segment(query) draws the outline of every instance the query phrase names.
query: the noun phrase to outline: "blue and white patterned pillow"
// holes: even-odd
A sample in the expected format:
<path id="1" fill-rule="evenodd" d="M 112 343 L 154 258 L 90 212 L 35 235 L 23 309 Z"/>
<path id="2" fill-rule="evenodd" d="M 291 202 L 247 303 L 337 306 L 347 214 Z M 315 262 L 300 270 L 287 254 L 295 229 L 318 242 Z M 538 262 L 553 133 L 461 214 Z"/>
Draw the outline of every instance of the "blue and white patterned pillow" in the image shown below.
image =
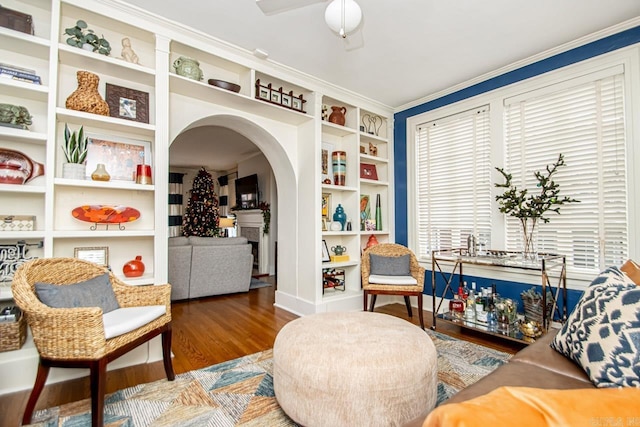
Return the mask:
<path id="1" fill-rule="evenodd" d="M 611 267 L 602 272 L 588 287 L 566 322 L 551 343 L 551 347 L 578 363 L 585 371 L 596 387 L 618 387 L 623 386 L 640 387 L 640 286 L 635 285 L 629 278 L 616 267 Z"/>

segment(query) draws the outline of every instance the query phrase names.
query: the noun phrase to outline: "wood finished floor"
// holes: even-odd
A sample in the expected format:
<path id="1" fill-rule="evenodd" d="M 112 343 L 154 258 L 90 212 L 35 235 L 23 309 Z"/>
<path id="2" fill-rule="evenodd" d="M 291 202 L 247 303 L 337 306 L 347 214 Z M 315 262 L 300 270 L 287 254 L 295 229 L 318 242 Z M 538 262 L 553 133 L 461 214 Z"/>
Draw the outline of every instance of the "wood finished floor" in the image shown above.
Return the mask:
<path id="1" fill-rule="evenodd" d="M 173 327 L 173 364 L 176 374 L 200 368 L 272 348 L 277 333 L 286 323 L 298 317 L 274 306 L 274 286 L 251 290 L 247 293 L 212 297 L 191 301 L 177 302 L 172 305 Z M 107 376 L 107 393 L 138 384 L 165 378 L 162 361 L 110 371 Z M 46 386 L 39 399 L 36 410 L 91 397 L 87 377 Z M 19 427 L 30 390 L 0 396 L 0 427 Z M 524 346 L 517 343 L 498 339 L 489 339 L 481 334 L 470 332 L 451 325 L 439 325 L 437 331 L 513 354 Z M 376 308 L 376 312 L 385 313 L 409 320 L 404 304 L 391 304 Z M 424 312 L 425 323 L 431 327 L 431 313 Z M 414 308 L 412 323 L 418 325 L 418 318 Z M 273 277 L 260 279 L 273 283 Z"/>

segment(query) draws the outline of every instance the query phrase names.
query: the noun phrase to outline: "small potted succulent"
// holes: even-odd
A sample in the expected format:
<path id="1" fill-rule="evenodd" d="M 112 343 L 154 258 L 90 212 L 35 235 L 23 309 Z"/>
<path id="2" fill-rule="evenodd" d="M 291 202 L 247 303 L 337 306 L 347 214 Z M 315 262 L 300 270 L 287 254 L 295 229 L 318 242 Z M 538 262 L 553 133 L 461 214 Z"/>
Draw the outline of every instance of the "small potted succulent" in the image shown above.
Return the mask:
<path id="1" fill-rule="evenodd" d="M 71 46 L 87 49 L 107 56 L 111 53 L 111 49 L 110 43 L 102 37 L 98 37 L 93 30 L 89 29 L 87 23 L 82 20 L 77 20 L 75 27 L 65 28 L 65 34 L 69 36 L 65 42 Z"/>
<path id="2" fill-rule="evenodd" d="M 63 163 L 63 167 L 62 174 L 63 178 L 84 180 L 86 176 L 86 167 L 85 162 L 88 150 L 88 137 L 86 137 L 82 125 L 79 130 L 72 132 L 69 129 L 67 124 L 65 124 L 64 137 L 65 140 L 62 149 L 66 159 L 66 163 Z"/>

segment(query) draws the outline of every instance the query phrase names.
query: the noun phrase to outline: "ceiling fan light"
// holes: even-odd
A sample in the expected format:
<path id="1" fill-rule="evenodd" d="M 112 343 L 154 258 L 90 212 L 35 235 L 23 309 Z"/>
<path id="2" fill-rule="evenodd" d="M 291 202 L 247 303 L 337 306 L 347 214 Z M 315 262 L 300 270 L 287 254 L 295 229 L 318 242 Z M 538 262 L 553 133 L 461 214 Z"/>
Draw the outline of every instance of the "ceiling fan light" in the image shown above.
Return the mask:
<path id="1" fill-rule="evenodd" d="M 330 29 L 344 37 L 356 29 L 360 25 L 362 18 L 362 12 L 360 6 L 353 0 L 333 0 L 327 7 L 325 11 L 325 20 Z"/>

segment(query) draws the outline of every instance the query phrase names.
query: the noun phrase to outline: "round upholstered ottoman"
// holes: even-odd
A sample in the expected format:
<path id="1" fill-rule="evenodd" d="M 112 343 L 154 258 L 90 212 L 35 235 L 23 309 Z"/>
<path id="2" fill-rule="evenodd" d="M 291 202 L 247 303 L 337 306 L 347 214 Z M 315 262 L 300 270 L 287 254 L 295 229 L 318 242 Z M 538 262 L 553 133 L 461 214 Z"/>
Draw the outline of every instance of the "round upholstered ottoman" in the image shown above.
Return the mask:
<path id="1" fill-rule="evenodd" d="M 388 315 L 372 312 L 332 312 L 311 315 L 296 319 L 283 327 L 276 337 L 273 350 L 273 380 L 276 399 L 285 413 L 297 423 L 308 427 L 325 426 L 329 427 L 348 426 L 398 426 L 434 408 L 437 397 L 437 354 L 431 339 L 422 329 L 404 320 Z"/>

